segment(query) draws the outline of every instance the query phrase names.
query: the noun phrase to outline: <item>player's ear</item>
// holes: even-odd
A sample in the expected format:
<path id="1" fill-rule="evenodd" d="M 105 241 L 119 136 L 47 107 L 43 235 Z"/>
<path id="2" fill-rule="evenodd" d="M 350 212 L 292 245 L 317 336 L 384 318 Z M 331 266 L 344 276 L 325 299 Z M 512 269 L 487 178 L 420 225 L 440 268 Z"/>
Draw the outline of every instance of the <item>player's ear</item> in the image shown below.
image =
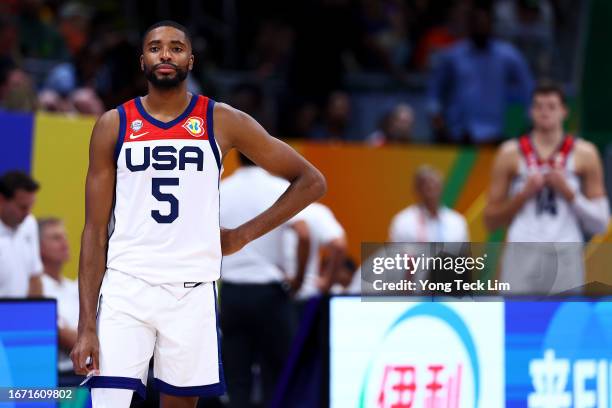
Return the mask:
<path id="1" fill-rule="evenodd" d="M 144 57 L 141 53 L 140 58 L 140 63 L 141 71 L 144 71 Z"/>
<path id="2" fill-rule="evenodd" d="M 192 72 L 194 61 L 194 56 L 195 55 L 191 54 L 189 60 L 188 68 L 190 72 L 191 70 Z"/>

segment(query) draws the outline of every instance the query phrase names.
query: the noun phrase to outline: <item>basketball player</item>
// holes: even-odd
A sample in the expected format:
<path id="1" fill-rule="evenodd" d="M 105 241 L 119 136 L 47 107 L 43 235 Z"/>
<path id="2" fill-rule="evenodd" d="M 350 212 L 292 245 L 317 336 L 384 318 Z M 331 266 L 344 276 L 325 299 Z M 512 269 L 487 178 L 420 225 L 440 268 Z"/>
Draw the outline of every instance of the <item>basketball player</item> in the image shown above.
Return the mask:
<path id="1" fill-rule="evenodd" d="M 530 243 L 537 242 L 542 244 L 519 244 L 507 245 L 502 263 L 502 278 L 512 284 L 512 293 L 556 293 L 576 288 L 584 284 L 584 271 L 582 248 L 583 236 L 605 232 L 609 221 L 609 206 L 603 181 L 603 173 L 601 161 L 594 145 L 584 140 L 564 133 L 563 123 L 568 113 L 564 93 L 560 87 L 551 83 L 542 83 L 535 89 L 532 100 L 531 113 L 533 124 L 533 132 L 516 140 L 509 140 L 500 147 L 494 164 L 488 204 L 485 213 L 485 221 L 490 231 L 508 224 L 507 243 Z"/>
<path id="2" fill-rule="evenodd" d="M 185 80 L 194 63 L 190 37 L 183 26 L 170 20 L 152 25 L 144 34 L 140 65 L 148 81 L 148 94 L 129 101 L 103 115 L 93 129 L 90 148 L 90 161 L 86 185 L 86 221 L 82 238 L 79 278 L 80 311 L 77 342 L 71 356 L 77 373 L 88 374 L 87 383 L 92 389 L 93 407 L 129 407 L 133 391 L 143 394 L 150 357 L 154 357 L 154 381 L 161 394 L 161 407 L 194 407 L 199 396 L 217 396 L 225 392 L 217 329 L 215 281 L 220 277 L 221 256 L 236 252 L 249 242 L 288 220 L 326 191 L 325 180 L 316 169 L 286 144 L 272 137 L 250 116 L 204 96 L 187 94 Z M 264 169 L 289 181 L 291 185 L 272 206 L 256 217 L 234 229 L 219 229 L 219 185 L 222 160 L 232 148 L 236 148 Z M 245 191 L 245 200 L 258 191 Z"/>

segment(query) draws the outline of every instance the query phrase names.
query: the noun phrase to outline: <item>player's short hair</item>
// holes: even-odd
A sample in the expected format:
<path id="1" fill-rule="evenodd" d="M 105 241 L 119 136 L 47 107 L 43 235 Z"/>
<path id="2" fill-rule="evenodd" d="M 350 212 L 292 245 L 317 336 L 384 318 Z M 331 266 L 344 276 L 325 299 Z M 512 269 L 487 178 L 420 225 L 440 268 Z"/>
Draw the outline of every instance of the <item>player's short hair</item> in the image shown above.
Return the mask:
<path id="1" fill-rule="evenodd" d="M 36 192 L 39 188 L 39 184 L 35 181 L 27 174 L 21 171 L 10 171 L 0 176 L 0 194 L 6 199 L 12 199 L 18 190 L 24 190 L 28 192 Z"/>
<path id="2" fill-rule="evenodd" d="M 146 29 L 142 36 L 142 42 L 143 44 L 147 35 L 153 30 L 160 27 L 172 27 L 184 33 L 186 38 L 190 45 L 192 43 L 191 39 L 191 35 L 188 29 L 183 25 L 175 21 L 171 20 L 163 20 L 153 24 Z"/>
<path id="3" fill-rule="evenodd" d="M 563 88 L 559 83 L 549 80 L 543 80 L 538 82 L 533 92 L 532 99 L 539 95 L 556 94 L 560 99 L 563 105 L 567 104 L 566 96 L 565 92 Z"/>

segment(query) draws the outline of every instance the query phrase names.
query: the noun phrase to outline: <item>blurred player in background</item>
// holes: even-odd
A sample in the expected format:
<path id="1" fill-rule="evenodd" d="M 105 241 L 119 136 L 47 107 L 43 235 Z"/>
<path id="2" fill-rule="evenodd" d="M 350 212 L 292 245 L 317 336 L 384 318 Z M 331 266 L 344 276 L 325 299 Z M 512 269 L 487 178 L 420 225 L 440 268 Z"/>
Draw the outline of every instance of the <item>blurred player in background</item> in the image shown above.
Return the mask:
<path id="1" fill-rule="evenodd" d="M 576 288 L 584 284 L 584 266 L 582 250 L 585 235 L 589 236 L 606 231 L 609 220 L 609 205 L 604 185 L 602 165 L 596 147 L 587 141 L 564 133 L 563 123 L 568 114 L 564 92 L 558 85 L 544 81 L 535 89 L 532 100 L 531 113 L 533 128 L 532 133 L 504 143 L 499 149 L 494 164 L 488 204 L 485 213 L 485 221 L 490 230 L 507 225 L 507 243 L 576 243 L 580 244 L 522 245 L 506 246 L 502 269 L 502 279 L 511 283 L 513 293 L 539 293 L 558 292 Z"/>
<path id="2" fill-rule="evenodd" d="M 306 222 L 294 218 L 246 245 L 242 249 L 223 258 L 223 281 L 220 291 L 220 320 L 225 373 L 227 378 L 230 407 L 242 408 L 250 407 L 254 381 L 253 368 L 257 366 L 261 375 L 263 399 L 266 405 L 271 399 L 278 379 L 286 362 L 295 329 L 295 322 L 291 300 L 291 294 L 299 289 L 303 282 L 310 245 L 310 235 Z M 274 203 L 287 187 L 288 183 L 283 179 L 274 176 L 256 165 L 243 155 L 239 155 L 241 167 L 222 181 L 220 186 L 221 204 L 221 224 L 223 228 L 235 228 L 257 215 Z M 292 230 L 298 238 L 296 251 L 299 255 L 297 276 L 290 279 L 282 267 L 284 255 L 283 236 L 286 230 Z"/>
<path id="3" fill-rule="evenodd" d="M 35 219 L 31 212 L 39 186 L 29 175 L 19 171 L 10 171 L 0 177 L 0 297 L 22 298 L 27 297 L 38 297 L 42 295 L 41 276 L 43 267 L 40 258 L 38 227 Z"/>
<path id="4" fill-rule="evenodd" d="M 162 407 L 194 407 L 199 396 L 216 396 L 226 392 L 218 342 L 215 282 L 220 276 L 222 254 L 231 254 L 289 219 L 325 192 L 325 180 L 317 170 L 286 144 L 272 137 L 250 116 L 206 97 L 188 94 L 185 80 L 194 63 L 190 36 L 184 26 L 171 21 L 163 21 L 150 27 L 143 36 L 140 64 L 148 83 L 148 94 L 129 101 L 102 115 L 93 129 L 86 187 L 86 220 L 82 238 L 79 278 L 80 311 L 77 342 L 71 356 L 77 373 L 87 374 L 94 407 L 128 408 L 134 390 L 143 396 L 149 361 L 154 356 L 155 383 L 160 391 Z M 268 171 L 290 181 L 290 186 L 270 208 L 233 229 L 221 229 L 219 223 L 219 181 L 222 159 L 232 148 L 236 148 Z"/>

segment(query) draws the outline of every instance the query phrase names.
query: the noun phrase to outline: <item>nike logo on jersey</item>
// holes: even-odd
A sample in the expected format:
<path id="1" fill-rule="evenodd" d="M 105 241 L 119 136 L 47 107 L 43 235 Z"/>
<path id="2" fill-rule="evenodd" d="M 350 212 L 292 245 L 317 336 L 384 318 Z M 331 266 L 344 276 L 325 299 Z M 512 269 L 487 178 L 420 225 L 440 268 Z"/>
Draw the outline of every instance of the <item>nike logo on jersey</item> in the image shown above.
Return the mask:
<path id="1" fill-rule="evenodd" d="M 138 134 L 134 135 L 136 134 L 131 133 L 129 137 L 132 140 L 139 138 L 142 136 L 143 136 L 149 133 L 150 132 L 143 132 L 145 133 Z"/>

